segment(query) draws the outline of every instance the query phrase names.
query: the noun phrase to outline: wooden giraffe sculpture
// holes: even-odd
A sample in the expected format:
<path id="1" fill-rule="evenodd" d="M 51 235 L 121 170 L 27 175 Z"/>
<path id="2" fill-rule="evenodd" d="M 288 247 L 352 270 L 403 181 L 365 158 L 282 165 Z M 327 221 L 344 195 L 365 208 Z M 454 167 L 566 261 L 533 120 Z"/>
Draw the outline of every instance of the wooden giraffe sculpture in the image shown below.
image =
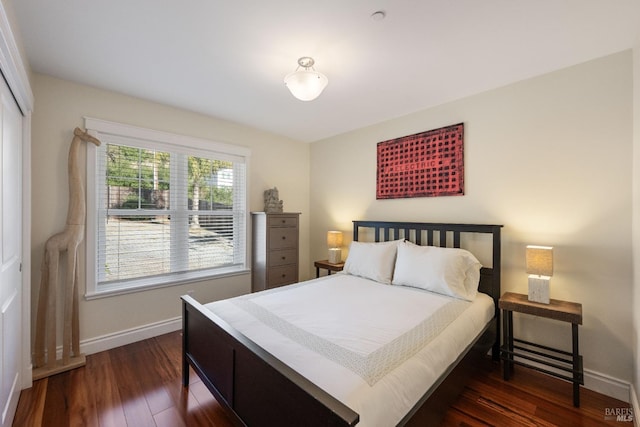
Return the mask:
<path id="1" fill-rule="evenodd" d="M 34 380 L 46 376 L 84 365 L 84 356 L 80 362 L 71 360 L 73 354 L 73 358 L 80 358 L 79 343 L 78 284 L 79 275 L 77 262 L 78 248 L 84 237 L 86 208 L 84 188 L 79 166 L 81 143 L 90 142 L 99 147 L 101 141 L 76 127 L 68 155 L 69 202 L 66 225 L 63 231 L 52 236 L 47 240 L 41 270 L 41 280 L 36 325 L 34 368 L 40 368 L 37 373 L 34 369 Z M 64 306 L 62 365 L 56 363 L 56 330 L 57 326 L 56 315 L 60 254 L 67 252 L 66 277 L 62 291 Z M 46 366 L 45 363 L 45 335 L 47 344 Z"/>

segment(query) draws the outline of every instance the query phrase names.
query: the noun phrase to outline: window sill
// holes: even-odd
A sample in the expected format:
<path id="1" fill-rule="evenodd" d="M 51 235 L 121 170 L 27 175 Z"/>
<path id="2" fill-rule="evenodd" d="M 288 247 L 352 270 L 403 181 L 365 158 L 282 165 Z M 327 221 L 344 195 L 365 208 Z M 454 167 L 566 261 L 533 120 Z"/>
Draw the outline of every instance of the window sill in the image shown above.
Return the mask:
<path id="1" fill-rule="evenodd" d="M 244 275 L 250 273 L 250 269 L 229 267 L 229 268 L 219 270 L 214 274 L 188 274 L 160 283 L 144 283 L 136 285 L 118 283 L 110 285 L 102 285 L 101 290 L 87 291 L 84 296 L 85 300 L 91 300 L 152 290 L 210 280 L 215 280 L 233 276 Z"/>

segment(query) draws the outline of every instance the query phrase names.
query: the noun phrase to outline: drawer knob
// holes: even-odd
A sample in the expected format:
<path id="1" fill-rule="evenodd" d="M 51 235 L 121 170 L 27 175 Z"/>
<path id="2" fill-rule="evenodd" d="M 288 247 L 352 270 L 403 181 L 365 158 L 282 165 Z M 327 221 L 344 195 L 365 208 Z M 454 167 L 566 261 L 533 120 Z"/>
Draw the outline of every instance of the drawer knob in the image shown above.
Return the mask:
<path id="1" fill-rule="evenodd" d="M 286 236 L 282 236 L 282 240 L 286 240 Z"/>
<path id="2" fill-rule="evenodd" d="M 282 274 L 282 278 L 285 278 L 286 276 L 286 274 Z"/>
<path id="3" fill-rule="evenodd" d="M 282 256 L 282 260 L 286 260 L 286 257 L 284 256 Z"/>

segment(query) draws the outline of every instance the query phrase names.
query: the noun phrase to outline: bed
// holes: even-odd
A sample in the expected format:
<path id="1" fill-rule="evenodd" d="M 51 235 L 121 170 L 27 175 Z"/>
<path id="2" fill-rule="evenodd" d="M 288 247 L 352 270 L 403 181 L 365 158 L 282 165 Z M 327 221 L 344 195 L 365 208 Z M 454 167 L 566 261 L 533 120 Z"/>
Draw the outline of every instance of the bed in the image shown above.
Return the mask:
<path id="1" fill-rule="evenodd" d="M 365 425 L 423 425 L 436 422 L 462 388 L 469 369 L 491 349 L 494 360 L 499 356 L 500 237 L 501 225 L 489 225 L 354 221 L 352 254 L 347 261 L 348 272 L 219 302 L 203 305 L 188 296 L 183 296 L 183 385 L 188 387 L 190 366 L 238 425 L 261 426 L 338 426 Z M 410 286 L 402 286 L 401 272 L 405 272 L 409 280 L 420 280 L 420 275 L 400 262 L 409 259 L 406 254 L 417 254 L 433 248 L 461 248 L 463 244 L 489 251 L 491 267 L 479 268 L 478 295 L 445 297 Z M 396 275 L 386 280 L 399 280 L 391 287 L 357 271 L 356 254 L 369 254 L 391 246 L 396 248 Z M 413 315 L 403 305 L 407 303 L 433 305 L 436 321 L 416 319 L 413 324 L 431 332 L 415 334 L 418 338 L 405 339 L 409 334 L 394 335 L 390 321 L 383 314 L 409 323 Z M 342 324 L 351 314 L 363 324 L 373 325 L 370 332 Z M 362 354 L 385 354 L 379 358 L 385 363 L 369 365 L 371 358 L 357 359 Z M 454 335 L 445 338 L 434 324 Z M 338 340 L 338 345 L 323 338 L 325 333 Z M 443 342 L 455 342 L 454 349 L 444 349 Z M 449 311 L 463 314 L 445 321 Z M 413 367 L 423 369 L 422 374 L 411 374 Z M 293 318 L 302 320 L 304 326 L 293 325 Z M 354 343 L 354 335 L 363 338 L 364 343 Z M 336 310 L 328 315 L 325 306 L 331 306 Z M 304 316 L 315 313 L 319 317 L 311 320 Z M 386 341 L 385 334 L 399 339 Z M 369 305 L 377 307 L 372 315 Z M 312 360 L 312 353 L 321 355 Z M 408 327 L 413 332 L 421 328 Z"/>

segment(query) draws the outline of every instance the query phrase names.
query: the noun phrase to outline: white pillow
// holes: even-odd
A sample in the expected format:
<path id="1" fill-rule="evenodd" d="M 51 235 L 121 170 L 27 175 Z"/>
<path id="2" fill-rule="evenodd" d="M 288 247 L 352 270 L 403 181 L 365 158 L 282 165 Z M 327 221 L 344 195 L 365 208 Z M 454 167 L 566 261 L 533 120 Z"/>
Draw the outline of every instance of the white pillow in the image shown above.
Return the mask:
<path id="1" fill-rule="evenodd" d="M 362 277 L 386 284 L 390 284 L 392 279 L 396 256 L 397 248 L 401 240 L 374 243 L 353 241 L 350 246 L 348 255 L 343 270 L 344 273 Z"/>
<path id="2" fill-rule="evenodd" d="M 471 253 L 463 249 L 449 248 L 442 248 L 430 246 L 418 246 L 407 241 L 398 246 L 396 262 L 392 284 L 414 287 L 470 301 L 475 299 L 479 282 L 481 264 Z"/>

